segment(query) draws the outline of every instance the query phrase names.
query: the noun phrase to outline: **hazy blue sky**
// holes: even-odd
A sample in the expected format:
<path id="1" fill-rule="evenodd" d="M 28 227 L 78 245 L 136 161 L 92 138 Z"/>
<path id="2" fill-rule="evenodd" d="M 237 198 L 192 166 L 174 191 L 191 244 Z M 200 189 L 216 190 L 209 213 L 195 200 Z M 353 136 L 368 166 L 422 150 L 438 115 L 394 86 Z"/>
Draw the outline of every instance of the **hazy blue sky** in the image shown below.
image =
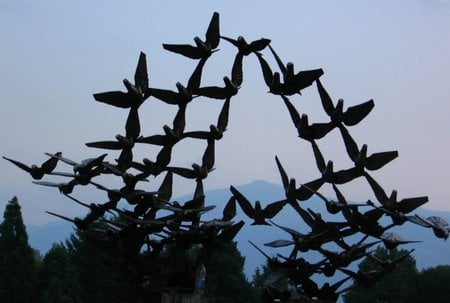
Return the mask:
<path id="1" fill-rule="evenodd" d="M 127 111 L 95 102 L 92 93 L 122 89 L 122 78 L 132 79 L 140 50 L 147 54 L 151 87 L 175 89 L 175 81 L 186 82 L 195 65 L 195 61 L 164 51 L 161 43 L 192 43 L 194 35 L 203 37 L 213 11 L 220 12 L 221 34 L 235 38 L 241 34 L 250 41 L 263 37 L 272 39 L 272 45 L 285 62 L 293 61 L 297 69 L 324 68 L 322 82 L 334 100 L 343 98 L 348 107 L 374 98 L 375 107 L 371 114 L 351 131 L 359 144 L 368 143 L 369 153 L 397 149 L 401 157 L 373 175 L 388 192 L 397 188 L 400 199 L 418 195 L 429 195 L 428 209 L 450 210 L 450 159 L 450 1 L 220 1 L 153 1 L 54 1 L 0 0 L 0 126 L 1 154 L 30 164 L 43 162 L 47 157 L 43 153 L 62 151 L 66 157 L 78 160 L 99 155 L 104 151 L 86 148 L 84 142 L 113 139 L 116 134 L 123 134 Z M 261 179 L 280 183 L 273 156 L 278 155 L 291 176 L 304 183 L 319 176 L 309 144 L 297 138 L 287 111 L 280 99 L 267 93 L 256 58 L 251 56 L 244 63 L 244 82 L 238 96 L 232 100 L 229 128 L 224 139 L 216 145 L 217 154 L 216 169 L 205 183 L 206 189 L 221 188 Z M 0 211 L 13 195 L 19 196 L 27 223 L 38 223 L 53 219 L 42 212 L 49 209 L 68 214 L 73 210 L 80 211 L 54 189 L 32 185 L 29 176 L 2 160 L 0 164 Z M 162 132 L 162 125 L 171 123 L 175 108 L 150 99 L 141 108 L 142 134 L 150 135 Z M 234 58 L 234 49 L 222 40 L 219 51 L 208 61 L 202 85 L 222 85 L 223 76 L 228 75 Z M 222 102 L 198 102 L 189 107 L 187 130 L 207 129 L 215 121 Z M 292 100 L 299 110 L 309 114 L 313 122 L 326 121 L 315 86 Z M 326 158 L 334 160 L 337 170 L 351 166 L 337 131 L 319 143 Z M 204 145 L 198 144 L 191 148 L 186 143 L 178 148 L 173 160 L 173 165 L 187 165 L 200 160 Z M 374 198 L 366 182 L 356 182 L 352 185 L 341 188 L 347 197 L 354 200 Z M 177 195 L 193 190 L 193 183 L 176 180 Z M 137 159 L 150 156 L 143 148 Z M 107 159 L 112 161 L 118 154 L 111 152 Z M 270 53 L 265 52 L 265 57 L 272 61 Z"/>

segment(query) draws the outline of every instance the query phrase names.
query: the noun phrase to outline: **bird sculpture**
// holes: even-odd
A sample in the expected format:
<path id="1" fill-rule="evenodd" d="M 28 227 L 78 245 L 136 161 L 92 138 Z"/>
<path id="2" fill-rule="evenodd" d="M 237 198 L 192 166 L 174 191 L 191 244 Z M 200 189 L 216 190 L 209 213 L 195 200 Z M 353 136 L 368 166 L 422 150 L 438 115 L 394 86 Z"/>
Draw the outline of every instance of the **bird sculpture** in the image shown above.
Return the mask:
<path id="1" fill-rule="evenodd" d="M 241 208 L 248 217 L 254 220 L 252 225 L 271 225 L 265 220 L 272 218 L 282 210 L 286 203 L 285 201 L 281 201 L 275 202 L 269 204 L 263 209 L 259 201 L 255 201 L 255 206 L 253 207 L 250 201 L 240 192 L 234 187 L 230 185 L 230 190 Z"/>
<path id="2" fill-rule="evenodd" d="M 149 83 L 147 71 L 146 56 L 143 52 L 141 52 L 139 58 L 138 64 L 136 69 L 134 78 L 135 84 L 133 85 L 129 80 L 125 79 L 122 81 L 127 89 L 127 92 L 117 91 L 112 91 L 94 94 L 94 99 L 99 102 L 105 103 L 113 106 L 122 108 L 139 107 L 149 96 L 147 93 Z"/>
<path id="3" fill-rule="evenodd" d="M 219 14 L 215 12 L 211 20 L 206 33 L 204 41 L 197 37 L 194 38 L 195 46 L 190 45 L 186 44 L 163 44 L 163 48 L 167 50 L 184 56 L 193 59 L 205 59 L 209 57 L 215 50 L 218 47 L 220 39 L 219 18 Z"/>
<path id="4" fill-rule="evenodd" d="M 39 166 L 33 164 L 33 165 L 29 166 L 20 162 L 3 156 L 4 159 L 10 162 L 16 166 L 30 174 L 33 179 L 36 180 L 40 180 L 47 174 L 51 174 L 56 167 L 57 166 L 58 158 L 54 157 L 51 157 L 51 158 L 47 160 Z M 59 152 L 54 155 L 58 156 L 62 156 L 62 152 Z"/>
<path id="5" fill-rule="evenodd" d="M 261 51 L 269 45 L 271 41 L 268 39 L 262 38 L 258 40 L 253 41 L 250 43 L 247 42 L 244 37 L 240 36 L 236 39 L 229 38 L 221 35 L 221 38 L 227 41 L 239 49 L 236 55 L 232 66 L 232 70 L 231 75 L 232 73 L 231 81 L 238 86 L 242 85 L 243 79 L 243 67 L 242 69 L 243 61 L 243 57 Z"/>

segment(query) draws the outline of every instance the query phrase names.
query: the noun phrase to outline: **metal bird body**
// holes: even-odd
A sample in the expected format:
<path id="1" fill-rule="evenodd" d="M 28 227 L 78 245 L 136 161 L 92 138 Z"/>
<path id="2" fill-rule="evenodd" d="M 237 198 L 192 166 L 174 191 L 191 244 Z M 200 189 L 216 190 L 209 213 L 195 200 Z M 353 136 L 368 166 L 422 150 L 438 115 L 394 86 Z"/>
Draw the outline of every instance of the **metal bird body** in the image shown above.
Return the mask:
<path id="1" fill-rule="evenodd" d="M 329 95 L 324 88 L 319 79 L 316 80 L 317 86 L 323 107 L 325 111 L 331 119 L 331 123 L 336 126 L 342 125 L 342 123 L 348 126 L 352 126 L 358 124 L 362 120 L 370 113 L 374 106 L 373 100 L 370 100 L 364 103 L 355 106 L 349 107 L 345 112 L 343 109 L 343 100 L 340 98 L 335 106 Z"/>
<path id="2" fill-rule="evenodd" d="M 148 87 L 148 78 L 146 62 L 146 58 L 145 54 L 141 51 L 140 55 L 134 78 L 136 84 L 133 84 L 125 78 L 123 81 L 123 83 L 127 89 L 127 92 L 116 91 L 112 91 L 101 93 L 97 93 L 93 95 L 96 101 L 122 108 L 138 107 L 150 96 L 146 94 Z"/>
<path id="3" fill-rule="evenodd" d="M 321 75 L 323 75 L 323 70 L 319 69 L 303 71 L 297 72 L 299 73 L 294 73 L 294 65 L 290 62 L 285 65 L 282 61 L 278 55 L 274 50 L 269 43 L 269 47 L 282 73 L 283 77 L 283 83 L 280 83 L 281 94 L 286 95 L 300 94 L 300 91 L 305 88 L 310 86 L 314 81 L 318 80 Z M 277 83 L 280 80 L 276 80 Z"/>
<path id="4" fill-rule="evenodd" d="M 44 162 L 39 166 L 38 166 L 34 164 L 30 166 L 27 166 L 27 165 L 20 162 L 3 156 L 4 159 L 10 162 L 16 166 L 30 174 L 33 179 L 38 180 L 42 179 L 46 174 L 51 174 L 56 167 L 58 160 L 58 158 L 54 157 L 52 157 Z M 54 155 L 58 156 L 60 156 L 63 154 L 59 152 Z"/>
<path id="5" fill-rule="evenodd" d="M 223 133 L 226 131 L 228 124 L 229 116 L 230 98 L 227 98 L 219 114 L 217 125 L 210 125 L 210 132 L 201 131 L 197 131 L 187 132 L 182 135 L 183 138 L 187 137 L 192 138 L 202 139 L 209 140 L 219 140 L 223 137 Z"/>
<path id="6" fill-rule="evenodd" d="M 244 37 L 240 36 L 236 39 L 229 38 L 227 37 L 221 36 L 221 38 L 227 41 L 239 49 L 235 57 L 232 68 L 232 82 L 239 86 L 243 83 L 243 73 L 242 69 L 243 57 L 263 50 L 266 46 L 270 44 L 271 40 L 262 38 L 249 43 L 247 42 Z"/>
<path id="7" fill-rule="evenodd" d="M 198 37 L 194 37 L 195 46 L 190 45 L 186 44 L 163 44 L 163 48 L 167 50 L 187 57 L 193 59 L 205 59 L 209 57 L 214 51 L 217 47 L 219 43 L 220 39 L 219 20 L 219 14 L 215 12 L 211 20 L 205 35 L 205 42 Z"/>
<path id="8" fill-rule="evenodd" d="M 259 201 L 255 201 L 255 206 L 252 206 L 251 202 L 241 193 L 234 187 L 230 185 L 230 189 L 240 206 L 241 208 L 248 217 L 253 219 L 254 221 L 251 225 L 271 225 L 265 221 L 266 219 L 270 219 L 274 217 L 278 213 L 279 213 L 286 203 L 285 201 L 280 201 L 271 203 L 266 206 L 263 209 Z"/>
<path id="9" fill-rule="evenodd" d="M 205 87 L 201 87 L 197 90 L 197 94 L 201 96 L 202 96 L 215 99 L 221 99 L 225 100 L 228 99 L 237 94 L 239 88 L 240 87 L 236 84 L 226 76 L 223 79 L 225 85 L 224 87 L 212 86 Z"/>
<path id="10" fill-rule="evenodd" d="M 364 175 L 369 184 L 373 191 L 377 200 L 384 206 L 382 207 L 392 212 L 400 212 L 406 214 L 411 212 L 422 205 L 428 202 L 428 197 L 422 197 L 406 198 L 399 201 L 397 199 L 397 191 L 393 190 L 389 198 L 381 186 L 366 172 Z"/>

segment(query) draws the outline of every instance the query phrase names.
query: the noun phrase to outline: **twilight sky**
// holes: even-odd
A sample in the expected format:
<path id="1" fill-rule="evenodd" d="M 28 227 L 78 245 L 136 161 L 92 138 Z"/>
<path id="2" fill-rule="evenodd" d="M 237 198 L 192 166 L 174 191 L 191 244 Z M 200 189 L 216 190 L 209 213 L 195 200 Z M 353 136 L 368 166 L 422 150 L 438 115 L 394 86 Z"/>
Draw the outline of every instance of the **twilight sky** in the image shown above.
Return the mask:
<path id="1" fill-rule="evenodd" d="M 297 70 L 323 68 L 322 83 L 335 101 L 342 98 L 346 107 L 374 99 L 376 107 L 364 121 L 349 130 L 360 146 L 367 143 L 370 153 L 398 149 L 400 157 L 373 175 L 389 193 L 396 188 L 399 198 L 427 195 L 431 199 L 425 208 L 450 211 L 450 158 L 450 0 L 378 1 L 220 1 L 172 1 L 94 1 L 62 1 L 0 0 L 0 131 L 1 154 L 29 164 L 42 162 L 47 159 L 44 153 L 61 151 L 67 157 L 77 161 L 102 154 L 103 150 L 86 148 L 84 142 L 114 139 L 115 134 L 123 134 L 127 111 L 95 102 L 92 93 L 123 89 L 122 78 L 132 79 L 140 50 L 147 54 L 150 86 L 174 90 L 177 80 L 185 84 L 196 62 L 162 49 L 161 43 L 193 43 L 193 36 L 203 37 L 213 12 L 220 12 L 221 34 L 234 38 L 240 35 L 251 41 L 264 37 L 273 40 L 271 44 L 285 62 L 292 61 Z M 244 82 L 237 97 L 232 100 L 229 126 L 224 139 L 216 144 L 216 169 L 205 182 L 205 189 L 222 188 L 261 179 L 280 184 L 274 158 L 277 154 L 289 174 L 299 182 L 307 182 L 319 176 L 309 144 L 298 139 L 288 113 L 280 98 L 267 93 L 256 57 L 250 55 L 244 63 Z M 56 219 L 45 214 L 44 209 L 67 214 L 85 212 L 54 190 L 33 185 L 29 176 L 2 159 L 0 163 L 0 212 L 12 196 L 18 195 L 26 223 L 41 223 Z M 142 132 L 146 136 L 162 132 L 162 124 L 171 124 L 176 108 L 150 98 L 140 109 Z M 202 85 L 223 85 L 222 78 L 230 73 L 235 51 L 227 42 L 221 41 L 219 49 L 206 64 Z M 222 102 L 196 101 L 189 107 L 187 130 L 205 129 L 216 121 Z M 308 113 L 312 122 L 326 121 L 315 85 L 291 99 L 300 112 Z M 326 159 L 333 160 L 338 170 L 351 166 L 338 132 L 318 142 Z M 171 164 L 186 166 L 201 160 L 203 144 L 181 144 Z M 353 182 L 341 189 L 350 200 L 375 199 L 366 182 Z M 175 196 L 193 191 L 194 184 L 180 179 L 175 182 Z M 136 160 L 148 157 L 149 149 L 141 148 Z M 88 196 L 98 198 L 91 192 L 81 192 L 78 196 L 89 202 Z M 118 154 L 110 151 L 107 160 L 112 161 Z M 265 57 L 273 64 L 272 55 L 265 49 Z M 323 193 L 330 194 L 329 187 L 323 187 Z M 71 169 L 61 165 L 59 171 Z"/>

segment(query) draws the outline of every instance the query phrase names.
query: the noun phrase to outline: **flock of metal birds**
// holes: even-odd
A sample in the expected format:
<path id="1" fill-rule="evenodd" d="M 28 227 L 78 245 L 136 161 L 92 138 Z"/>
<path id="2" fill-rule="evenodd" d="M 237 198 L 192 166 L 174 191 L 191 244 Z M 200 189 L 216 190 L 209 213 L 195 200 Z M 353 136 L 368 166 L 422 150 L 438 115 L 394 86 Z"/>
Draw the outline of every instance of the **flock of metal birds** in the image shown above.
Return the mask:
<path id="1" fill-rule="evenodd" d="M 186 85 L 176 82 L 176 91 L 149 87 L 145 53 L 140 54 L 133 83 L 124 79 L 125 91 L 113 91 L 93 94 L 96 101 L 129 110 L 124 135 L 116 135 L 115 140 L 92 142 L 85 144 L 93 148 L 121 151 L 114 164 L 106 161 L 107 154 L 77 162 L 63 157 L 62 153 L 48 154 L 49 159 L 40 165 L 29 166 L 9 158 L 4 158 L 30 174 L 36 184 L 58 188 L 65 195 L 90 210 L 85 217 L 72 219 L 52 212 L 48 213 L 72 222 L 80 229 L 89 230 L 98 245 L 121 256 L 123 263 L 143 268 L 152 262 L 163 262 L 161 252 L 170 245 L 173 249 L 161 270 L 168 287 L 190 287 L 196 269 L 215 249 L 232 240 L 244 225 L 244 221 L 234 222 L 237 204 L 254 225 L 272 225 L 286 232 L 290 239 L 280 239 L 264 244 L 270 247 L 292 247 L 289 255 L 269 256 L 256 246 L 267 258 L 272 272 L 263 291 L 265 301 L 286 300 L 296 295 L 323 300 L 335 301 L 342 292 L 350 289 L 344 285 L 351 277 L 358 286 L 370 287 L 410 254 L 412 250 L 395 260 L 381 261 L 371 255 L 371 247 L 382 242 L 386 248 L 392 249 L 400 245 L 415 242 L 403 240 L 398 234 L 389 232 L 390 228 L 410 222 L 432 229 L 437 237 L 447 239 L 450 229 L 446 221 L 438 217 L 423 218 L 410 213 L 428 201 L 427 197 L 405 198 L 399 201 L 395 189 L 389 196 L 369 172 L 380 169 L 398 156 L 396 151 L 379 152 L 368 155 L 368 145 L 358 146 L 347 129 L 361 122 L 375 106 L 372 100 L 345 109 L 341 99 L 335 104 L 319 80 L 323 69 L 295 72 L 293 63 L 284 64 L 266 38 L 249 43 L 242 37 L 234 39 L 220 35 L 218 13 L 214 13 L 204 39 L 194 37 L 195 45 L 183 44 L 162 44 L 165 50 L 199 61 Z M 264 80 L 271 94 L 279 96 L 286 107 L 300 138 L 311 144 L 320 177 L 297 186 L 295 178 L 289 178 L 279 159 L 275 158 L 285 193 L 284 199 L 270 203 L 263 207 L 259 201 L 253 203 L 234 187 L 230 186 L 231 196 L 224 208 L 222 218 L 204 221 L 201 216 L 216 206 L 205 204 L 203 181 L 214 168 L 216 141 L 220 140 L 227 129 L 230 103 L 243 83 L 243 58 L 255 55 L 259 62 Z M 224 86 L 201 87 L 201 78 L 204 65 L 217 49 L 221 39 L 238 48 L 229 77 L 224 77 Z M 163 134 L 144 136 L 140 128 L 139 108 L 150 97 L 178 107 L 172 126 L 163 125 Z M 224 100 L 216 125 L 207 130 L 185 132 L 187 106 L 198 97 Z M 329 118 L 328 122 L 310 124 L 306 113 L 300 114 L 290 99 L 315 82 L 323 108 Z M 332 161 L 326 161 L 316 142 L 335 129 L 340 132 L 353 167 L 336 171 Z M 201 163 L 194 163 L 190 168 L 170 166 L 173 146 L 186 139 L 203 140 L 206 144 Z M 337 186 L 350 182 L 356 178 L 365 178 L 373 191 L 377 203 L 370 201 L 358 204 L 349 203 Z M 172 201 L 172 187 L 174 175 L 196 181 L 192 199 L 183 203 Z M 305 233 L 270 221 L 286 206 L 295 211 L 310 230 Z M 71 195 L 77 186 L 92 186 L 105 193 L 108 199 L 102 203 L 84 203 Z M 301 205 L 315 194 L 325 202 L 327 211 L 340 220 L 335 222 L 327 221 L 318 213 Z M 132 152 L 136 144 L 148 144 L 161 147 L 154 159 L 136 160 Z M 349 270 L 348 265 L 366 256 L 373 258 L 379 265 L 379 269 L 367 272 Z M 185 252 L 197 243 L 202 247 L 187 277 L 185 273 Z M 338 270 L 347 276 L 336 283 L 319 286 L 311 277 L 318 273 L 331 278 Z M 152 273 L 129 268 L 137 294 Z M 107 175 L 122 178 L 123 188 L 113 189 L 99 183 L 95 178 Z M 163 173 L 163 180 L 157 191 L 148 191 L 138 186 Z M 324 257 L 320 262 L 311 263 L 301 257 L 301 252 L 316 251 Z M 267 47 L 275 59 L 280 71 L 274 72 L 262 54 Z M 318 190 L 325 184 L 330 184 L 336 195 L 335 201 L 324 197 Z M 40 181 L 45 175 L 56 175 L 68 178 L 68 182 L 59 183 Z M 288 277 L 290 289 L 280 290 L 273 286 L 275 282 Z M 73 172 L 54 172 L 59 162 L 72 166 Z M 89 228 L 101 218 L 106 224 L 103 229 Z M 389 217 L 392 222 L 384 227 L 380 222 L 381 217 Z M 125 210 L 118 207 L 119 201 L 126 201 L 130 207 Z M 104 215 L 108 212 L 121 217 L 120 222 Z M 354 235 L 362 237 L 353 244 L 348 244 L 349 239 L 355 239 Z"/>

